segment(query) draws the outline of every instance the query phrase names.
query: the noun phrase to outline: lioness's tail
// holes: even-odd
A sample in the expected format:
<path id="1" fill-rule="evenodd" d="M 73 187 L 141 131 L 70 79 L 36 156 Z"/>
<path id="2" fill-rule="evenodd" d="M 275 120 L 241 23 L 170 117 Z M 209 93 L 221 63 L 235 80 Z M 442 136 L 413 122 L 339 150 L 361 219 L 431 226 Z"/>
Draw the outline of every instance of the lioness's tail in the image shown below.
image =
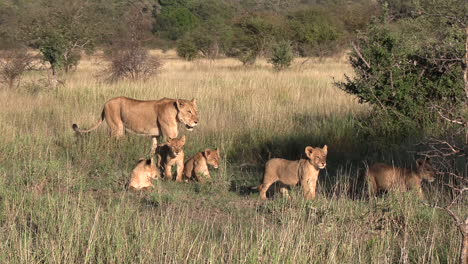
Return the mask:
<path id="1" fill-rule="evenodd" d="M 98 128 L 102 123 L 105 117 L 105 110 L 103 110 L 101 114 L 101 118 L 96 125 L 89 129 L 85 130 L 80 129 L 77 124 L 73 124 L 72 127 L 75 132 L 79 134 L 87 133 L 92 131 Z"/>

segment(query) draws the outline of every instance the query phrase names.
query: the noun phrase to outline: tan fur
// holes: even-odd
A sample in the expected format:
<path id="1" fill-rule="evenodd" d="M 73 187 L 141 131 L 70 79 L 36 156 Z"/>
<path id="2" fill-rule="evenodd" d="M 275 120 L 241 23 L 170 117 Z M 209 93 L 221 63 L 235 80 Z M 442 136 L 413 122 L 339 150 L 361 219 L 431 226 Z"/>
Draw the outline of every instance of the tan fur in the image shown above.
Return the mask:
<path id="1" fill-rule="evenodd" d="M 111 136 L 120 137 L 124 135 L 126 131 L 141 135 L 152 136 L 152 148 L 151 153 L 155 152 L 157 145 L 157 137 L 161 136 L 165 136 L 169 138 L 176 138 L 178 135 L 178 122 L 183 123 L 189 131 L 198 124 L 198 113 L 195 99 L 190 101 L 181 99 L 174 99 L 164 98 L 159 100 L 143 101 L 133 99 L 125 97 L 117 97 L 111 99 L 105 103 L 101 116 L 101 120 L 93 127 L 87 130 L 83 130 L 73 123 L 73 129 L 80 134 L 89 132 L 98 128 L 105 119 L 110 129 Z"/>
<path id="2" fill-rule="evenodd" d="M 153 188 L 152 180 L 159 178 L 159 171 L 155 163 L 153 158 L 149 159 L 141 159 L 137 165 L 132 172 L 130 182 L 128 186 L 136 190 L 140 190 L 144 188 Z"/>
<path id="3" fill-rule="evenodd" d="M 172 166 L 175 165 L 177 166 L 177 174 L 176 181 L 182 181 L 184 165 L 184 155 L 183 146 L 185 145 L 186 141 L 185 135 L 178 139 L 170 139 L 168 143 L 162 144 L 158 146 L 157 150 L 158 162 L 158 166 L 164 174 L 164 178 L 171 180 L 173 179 L 172 172 Z"/>
<path id="4" fill-rule="evenodd" d="M 219 167 L 220 158 L 220 154 L 219 149 L 214 150 L 210 149 L 206 149 L 204 152 L 200 152 L 195 155 L 191 158 L 185 163 L 184 173 L 185 177 L 189 179 L 196 178 L 200 182 L 205 182 L 205 180 L 211 178 L 208 166 L 209 164 L 215 168 Z"/>
<path id="5" fill-rule="evenodd" d="M 377 163 L 370 166 L 367 172 L 367 177 L 370 189 L 370 194 L 374 195 L 381 191 L 385 191 L 396 190 L 401 191 L 416 190 L 421 198 L 424 198 L 421 185 L 423 179 L 431 182 L 435 180 L 435 172 L 429 160 L 418 159 L 416 162 L 416 170 L 391 166 L 381 163 Z"/>
<path id="6" fill-rule="evenodd" d="M 271 185 L 279 180 L 283 185 L 293 186 L 301 183 L 305 199 L 314 199 L 316 195 L 316 186 L 320 169 L 325 168 L 328 149 L 326 145 L 322 148 L 314 148 L 309 146 L 305 148 L 306 159 L 304 159 L 293 161 L 277 158 L 269 160 L 266 164 L 263 182 L 258 188 L 260 192 L 261 199 L 266 200 L 267 198 L 266 194 Z M 286 196 L 288 196 L 287 188 L 281 188 L 281 193 Z"/>

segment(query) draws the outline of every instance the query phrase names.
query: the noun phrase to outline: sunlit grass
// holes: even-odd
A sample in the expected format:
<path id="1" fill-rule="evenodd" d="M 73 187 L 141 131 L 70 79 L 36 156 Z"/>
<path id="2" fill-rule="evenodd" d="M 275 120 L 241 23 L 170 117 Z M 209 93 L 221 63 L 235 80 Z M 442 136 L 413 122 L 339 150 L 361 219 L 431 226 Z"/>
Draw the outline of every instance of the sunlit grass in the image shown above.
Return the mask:
<path id="1" fill-rule="evenodd" d="M 407 255 L 412 263 L 453 263 L 457 260 L 458 233 L 444 214 L 426 206 L 410 194 L 369 200 L 351 200 L 346 190 L 359 173 L 363 159 L 356 116 L 367 113 L 367 107 L 335 87 L 332 83 L 352 71 L 343 58 L 298 60 L 285 72 L 275 72 L 265 60 L 260 60 L 255 66 L 246 68 L 234 59 L 183 61 L 176 58 L 174 52 L 152 51 L 162 57 L 164 65 L 157 76 L 146 82 L 105 83 L 99 75 L 105 64 L 99 56 L 85 58 L 74 72 L 60 77 L 64 82 L 54 91 L 44 87 L 42 80 L 48 77 L 45 71 L 29 72 L 17 91 L 0 90 L 0 241 L 0 263 L 335 263 L 396 263 Z M 180 129 L 187 137 L 186 152 L 188 156 L 206 148 L 221 147 L 224 162 L 219 170 L 213 170 L 213 182 L 205 185 L 190 183 L 156 182 L 154 190 L 135 194 L 126 190 L 125 185 L 136 162 L 148 153 L 150 142 L 148 138 L 130 135 L 119 142 L 109 138 L 104 125 L 86 138 L 75 137 L 70 125 L 75 123 L 88 128 L 97 121 L 105 101 L 116 96 L 126 96 L 146 100 L 168 97 L 198 100 L 201 124 L 192 132 Z M 320 176 L 319 199 L 309 202 L 303 201 L 299 187 L 292 190 L 292 201 L 276 197 L 272 201 L 264 202 L 247 188 L 260 182 L 264 163 L 269 157 L 299 158 L 307 145 L 320 146 L 325 144 L 330 148 L 328 167 Z M 443 200 L 445 194 L 436 190 L 430 201 Z"/>

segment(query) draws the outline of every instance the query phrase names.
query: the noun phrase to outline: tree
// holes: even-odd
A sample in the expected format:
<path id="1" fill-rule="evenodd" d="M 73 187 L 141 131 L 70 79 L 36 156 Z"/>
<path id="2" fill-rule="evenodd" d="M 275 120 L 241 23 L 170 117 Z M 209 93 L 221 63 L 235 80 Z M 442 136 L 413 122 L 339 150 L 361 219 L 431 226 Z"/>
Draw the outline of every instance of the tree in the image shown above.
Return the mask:
<path id="1" fill-rule="evenodd" d="M 270 59 L 269 58 L 269 62 L 273 64 L 274 69 L 278 71 L 283 70 L 289 67 L 290 67 L 291 64 L 294 58 L 293 50 L 292 49 L 291 42 L 289 41 L 280 41 L 280 42 L 276 44 L 273 48 L 272 55 Z"/>

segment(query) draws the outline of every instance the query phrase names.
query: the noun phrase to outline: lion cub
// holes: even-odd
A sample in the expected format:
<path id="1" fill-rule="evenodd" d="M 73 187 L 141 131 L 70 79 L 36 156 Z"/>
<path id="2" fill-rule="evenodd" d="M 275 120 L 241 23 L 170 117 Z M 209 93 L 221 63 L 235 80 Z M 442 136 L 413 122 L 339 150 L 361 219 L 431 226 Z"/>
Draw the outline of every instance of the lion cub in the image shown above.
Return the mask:
<path id="1" fill-rule="evenodd" d="M 189 179 L 196 178 L 200 182 L 205 182 L 205 180 L 211 178 L 208 166 L 209 164 L 215 168 L 219 167 L 220 158 L 220 154 L 219 149 L 214 150 L 210 149 L 206 149 L 205 151 L 197 153 L 185 163 L 184 176 Z"/>
<path id="2" fill-rule="evenodd" d="M 131 180 L 128 186 L 136 190 L 140 190 L 144 188 L 149 188 L 153 187 L 152 179 L 157 179 L 159 176 L 159 171 L 154 161 L 154 157 L 150 159 L 140 159 L 137 165 L 133 170 L 131 174 Z"/>
<path id="3" fill-rule="evenodd" d="M 314 199 L 316 194 L 316 185 L 318 178 L 319 170 L 326 167 L 326 160 L 328 148 L 326 144 L 323 148 L 314 148 L 308 145 L 305 149 L 306 159 L 302 159 L 294 161 L 276 158 L 270 160 L 266 163 L 263 182 L 258 188 L 260 192 L 261 199 L 266 200 L 267 198 L 266 193 L 270 186 L 274 183 L 278 181 L 286 185 L 292 186 L 296 185 L 300 182 L 306 199 Z M 288 196 L 287 189 L 282 187 L 281 192 L 286 196 Z"/>
<path id="4" fill-rule="evenodd" d="M 176 181 L 182 181 L 184 165 L 184 154 L 183 147 L 186 142 L 186 138 L 184 134 L 180 139 L 174 138 L 176 139 L 170 139 L 168 143 L 163 144 L 159 145 L 156 152 L 158 157 L 158 166 L 163 173 L 165 179 L 173 180 L 172 171 L 172 166 L 175 165 L 177 166 L 177 174 Z"/>
<path id="5" fill-rule="evenodd" d="M 424 198 L 421 186 L 423 179 L 431 182 L 435 180 L 435 172 L 429 159 L 423 160 L 419 158 L 416 162 L 416 170 L 409 169 L 390 166 L 382 163 L 377 163 L 370 166 L 367 172 L 367 177 L 370 189 L 370 194 L 374 195 L 382 191 L 397 190 L 401 191 L 416 190 L 421 198 Z"/>

